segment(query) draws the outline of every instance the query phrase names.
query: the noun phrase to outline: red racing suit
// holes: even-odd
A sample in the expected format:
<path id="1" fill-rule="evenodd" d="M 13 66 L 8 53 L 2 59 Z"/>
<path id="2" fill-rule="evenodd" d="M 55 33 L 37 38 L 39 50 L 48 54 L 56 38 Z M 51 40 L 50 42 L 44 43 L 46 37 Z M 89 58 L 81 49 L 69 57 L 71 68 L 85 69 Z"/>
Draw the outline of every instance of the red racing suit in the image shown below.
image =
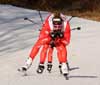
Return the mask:
<path id="1" fill-rule="evenodd" d="M 43 46 L 42 50 L 40 54 L 40 63 L 44 63 L 45 61 L 46 56 L 48 48 L 49 48 L 48 57 L 48 62 L 52 61 L 52 57 L 50 56 L 52 56 L 53 48 L 50 48 L 50 43 L 52 39 L 50 36 L 50 32 L 53 30 L 52 21 L 51 21 L 53 17 L 53 14 L 51 14 L 51 15 L 46 18 L 48 19 L 46 19 L 44 24 L 43 25 L 42 29 L 40 33 L 39 39 L 38 40 L 32 49 L 31 54 L 30 52 L 30 56 L 32 59 L 33 60 L 41 46 Z M 70 29 L 69 22 L 67 22 L 67 21 L 62 15 L 62 19 L 64 20 L 64 37 L 62 38 L 57 38 L 53 41 L 57 50 L 57 53 L 58 59 L 60 63 L 65 62 L 67 62 L 67 52 L 66 45 L 68 45 L 70 41 Z"/>
<path id="2" fill-rule="evenodd" d="M 41 46 L 49 46 L 49 44 L 51 40 L 50 33 L 49 32 L 50 32 L 50 29 L 49 29 L 50 28 L 48 23 L 43 24 L 42 30 L 40 31 L 39 39 L 37 41 L 33 47 L 30 53 L 29 57 L 33 60 L 34 60 L 35 57 L 37 54 Z M 44 56 L 44 52 L 42 52 L 42 54 L 39 55 Z M 43 58 L 39 60 L 43 60 Z M 45 48 L 46 49 L 49 47 Z M 47 22 L 47 20 L 45 22 Z M 47 28 L 48 27 L 48 28 Z M 43 55 L 42 54 L 43 54 Z"/>

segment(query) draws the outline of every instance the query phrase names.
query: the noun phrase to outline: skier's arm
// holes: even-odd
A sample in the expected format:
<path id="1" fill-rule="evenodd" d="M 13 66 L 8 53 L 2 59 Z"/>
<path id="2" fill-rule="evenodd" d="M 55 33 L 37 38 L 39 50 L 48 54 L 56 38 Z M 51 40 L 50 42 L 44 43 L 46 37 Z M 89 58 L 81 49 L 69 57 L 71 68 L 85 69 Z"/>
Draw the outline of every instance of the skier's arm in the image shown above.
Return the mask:
<path id="1" fill-rule="evenodd" d="M 69 22 L 67 22 L 66 28 L 64 34 L 64 36 L 61 41 L 63 44 L 68 45 L 70 42 L 70 37 L 71 35 Z"/>

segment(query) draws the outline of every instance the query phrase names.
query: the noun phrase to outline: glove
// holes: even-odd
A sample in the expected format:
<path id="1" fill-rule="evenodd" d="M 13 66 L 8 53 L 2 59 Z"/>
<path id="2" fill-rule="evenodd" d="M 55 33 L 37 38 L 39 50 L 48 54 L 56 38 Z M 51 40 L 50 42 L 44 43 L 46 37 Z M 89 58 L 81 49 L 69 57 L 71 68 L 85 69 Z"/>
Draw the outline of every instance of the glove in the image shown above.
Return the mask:
<path id="1" fill-rule="evenodd" d="M 57 33 L 56 32 L 52 32 L 51 31 L 50 36 L 54 41 L 57 36 Z"/>
<path id="2" fill-rule="evenodd" d="M 64 33 L 59 31 L 57 34 L 59 38 L 63 38 L 64 37 Z"/>
<path id="3" fill-rule="evenodd" d="M 55 31 L 50 33 L 50 37 L 54 40 L 56 39 L 54 38 L 63 38 L 64 37 L 64 33 L 60 31 Z"/>

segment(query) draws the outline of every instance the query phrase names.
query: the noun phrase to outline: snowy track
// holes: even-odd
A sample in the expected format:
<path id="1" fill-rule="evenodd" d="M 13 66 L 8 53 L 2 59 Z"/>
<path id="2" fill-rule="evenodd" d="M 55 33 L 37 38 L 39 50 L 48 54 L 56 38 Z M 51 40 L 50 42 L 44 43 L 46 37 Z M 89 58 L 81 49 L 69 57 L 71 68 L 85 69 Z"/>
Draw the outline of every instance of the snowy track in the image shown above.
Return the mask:
<path id="1" fill-rule="evenodd" d="M 40 75 L 36 73 L 36 71 L 39 61 L 39 54 L 37 55 L 35 60 L 34 61 L 32 66 L 28 71 L 28 76 L 22 76 L 22 74 L 18 72 L 17 73 L 17 68 L 18 68 L 22 65 L 23 65 L 32 47 L 36 41 L 37 38 L 39 33 L 38 29 L 42 28 L 41 27 L 41 24 L 39 26 L 35 24 L 33 25 L 31 22 L 27 21 L 24 20 L 25 17 L 29 17 L 31 19 L 35 20 L 36 22 L 41 23 L 39 16 L 37 11 L 30 10 L 21 8 L 14 7 L 9 5 L 0 5 L 0 84 L 5 85 L 52 85 L 50 84 L 55 85 L 100 85 L 100 50 L 100 22 L 93 21 L 87 20 L 80 18 L 73 18 L 71 22 L 70 23 L 72 28 L 74 27 L 81 26 L 82 30 L 78 31 L 72 31 L 71 40 L 71 42 L 68 48 L 68 58 L 70 66 L 72 69 L 75 68 L 75 70 L 70 71 L 69 75 L 69 79 L 68 81 L 64 79 L 65 78 L 61 75 L 60 75 L 58 67 L 58 62 L 56 56 L 56 52 L 54 52 L 54 59 L 52 72 L 50 75 L 46 70 L 46 68 L 45 67 L 44 73 Z M 42 14 L 44 19 L 49 14 L 43 12 Z M 45 65 L 46 67 L 46 62 Z"/>

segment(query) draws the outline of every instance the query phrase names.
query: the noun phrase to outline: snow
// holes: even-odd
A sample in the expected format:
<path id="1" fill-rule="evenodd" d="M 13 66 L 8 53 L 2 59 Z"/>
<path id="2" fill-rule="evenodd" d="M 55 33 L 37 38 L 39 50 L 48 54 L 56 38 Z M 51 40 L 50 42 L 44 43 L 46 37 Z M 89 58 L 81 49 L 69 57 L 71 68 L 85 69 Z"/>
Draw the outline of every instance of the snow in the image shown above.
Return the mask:
<path id="1" fill-rule="evenodd" d="M 3 85 L 50 85 L 76 85 L 100 85 L 100 61 L 99 63 L 100 57 L 99 47 L 100 41 L 99 35 L 100 37 L 100 22 L 99 22 L 88 20 L 81 18 L 76 17 L 71 20 L 70 25 L 71 23 L 71 28 L 79 26 L 81 27 L 81 30 L 80 31 L 76 30 L 74 31 L 73 29 L 71 36 L 71 42 L 69 46 L 68 47 L 68 60 L 71 68 L 77 68 L 74 70 L 70 71 L 69 77 L 71 78 L 68 81 L 64 79 L 62 75 L 60 75 L 58 67 L 58 61 L 56 57 L 56 50 L 53 51 L 55 51 L 53 55 L 54 55 L 53 66 L 52 73 L 49 74 L 46 70 L 46 66 L 44 72 L 44 73 L 40 75 L 36 73 L 36 71 L 39 61 L 39 52 L 38 54 L 33 62 L 32 66 L 28 71 L 28 76 L 24 76 L 16 70 L 23 65 L 26 59 L 27 59 L 32 47 L 36 41 L 38 37 L 39 33 L 39 31 L 38 31 L 41 27 L 41 21 L 37 10 L 32 10 L 16 7 L 9 5 L 0 5 L 0 83 Z M 30 22 L 23 19 L 26 17 L 27 17 L 33 20 L 37 23 L 39 23 L 39 25 L 35 24 L 33 24 Z M 46 12 L 42 12 L 43 19 L 47 18 L 45 17 L 50 13 Z M 70 18 L 70 16 L 66 16 L 69 18 Z M 46 65 L 48 63 L 45 63 L 45 67 Z"/>

